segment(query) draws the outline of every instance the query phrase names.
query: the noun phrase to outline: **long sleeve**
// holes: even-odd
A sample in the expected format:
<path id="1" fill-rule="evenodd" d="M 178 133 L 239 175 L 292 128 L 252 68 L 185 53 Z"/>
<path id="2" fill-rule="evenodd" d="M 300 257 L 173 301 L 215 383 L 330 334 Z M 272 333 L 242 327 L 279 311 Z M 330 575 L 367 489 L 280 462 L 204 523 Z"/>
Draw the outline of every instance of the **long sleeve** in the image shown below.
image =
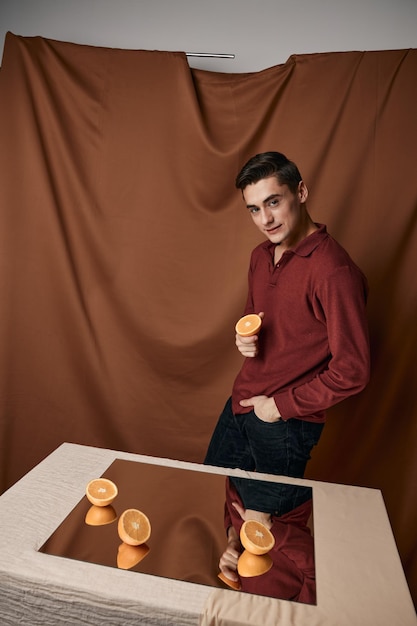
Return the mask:
<path id="1" fill-rule="evenodd" d="M 326 367 L 310 380 L 291 387 L 274 395 L 274 399 L 281 414 L 284 419 L 309 415 L 319 410 L 324 410 L 352 395 L 361 392 L 368 382 L 370 374 L 370 358 L 368 329 L 363 288 L 358 279 L 358 274 L 347 265 L 336 269 L 318 289 L 319 300 L 314 304 L 327 329 L 330 359 Z"/>

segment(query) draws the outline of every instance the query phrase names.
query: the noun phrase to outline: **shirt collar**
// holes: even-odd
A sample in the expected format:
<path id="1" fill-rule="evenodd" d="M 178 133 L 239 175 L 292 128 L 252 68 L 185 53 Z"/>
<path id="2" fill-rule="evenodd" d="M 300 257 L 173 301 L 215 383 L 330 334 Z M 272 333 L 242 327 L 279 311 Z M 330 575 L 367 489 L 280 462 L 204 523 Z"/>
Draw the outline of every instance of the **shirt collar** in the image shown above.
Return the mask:
<path id="1" fill-rule="evenodd" d="M 303 257 L 309 256 L 317 247 L 327 235 L 327 230 L 326 225 L 318 223 L 314 223 L 319 229 L 313 232 L 313 233 L 302 240 L 295 248 L 288 251 Z M 268 240 L 264 244 L 266 249 L 273 255 L 276 245 Z"/>

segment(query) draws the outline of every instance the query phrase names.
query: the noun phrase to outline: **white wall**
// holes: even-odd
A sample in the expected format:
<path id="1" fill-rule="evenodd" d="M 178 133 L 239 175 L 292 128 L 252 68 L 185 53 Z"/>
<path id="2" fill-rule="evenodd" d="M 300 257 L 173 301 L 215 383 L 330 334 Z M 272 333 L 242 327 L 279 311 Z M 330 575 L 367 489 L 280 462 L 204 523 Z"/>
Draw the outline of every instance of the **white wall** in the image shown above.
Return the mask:
<path id="1" fill-rule="evenodd" d="M 235 60 L 189 59 L 190 66 L 213 71 L 230 72 L 251 72 L 284 63 L 290 55 L 320 52 L 417 48 L 417 0 L 0 0 L 0 55 L 2 55 L 5 33 L 10 31 L 17 35 L 43 37 L 84 44 L 123 48 L 235 54 Z"/>

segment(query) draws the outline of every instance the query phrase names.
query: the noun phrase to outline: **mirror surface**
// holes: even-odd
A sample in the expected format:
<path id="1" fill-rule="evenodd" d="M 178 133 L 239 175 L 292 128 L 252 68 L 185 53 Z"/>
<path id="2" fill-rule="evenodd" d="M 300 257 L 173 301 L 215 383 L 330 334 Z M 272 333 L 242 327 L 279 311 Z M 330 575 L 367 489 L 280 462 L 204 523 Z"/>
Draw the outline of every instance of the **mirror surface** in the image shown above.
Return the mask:
<path id="1" fill-rule="evenodd" d="M 113 462 L 101 477 L 111 479 L 118 487 L 118 495 L 110 506 L 96 507 L 84 496 L 39 550 L 44 553 L 127 570 L 222 588 L 228 588 L 219 578 L 219 559 L 226 548 L 225 511 L 226 492 L 230 498 L 230 483 L 225 475 L 119 459 Z M 269 553 L 273 563 L 271 569 L 259 576 L 241 577 L 241 591 L 315 604 L 314 543 L 310 523 L 306 524 L 305 507 L 298 507 L 295 511 L 274 520 L 271 530 L 275 538 L 275 546 Z M 137 547 L 127 546 L 121 540 L 118 533 L 118 520 L 124 511 L 131 508 L 141 510 L 150 520 L 151 534 L 145 545 Z M 269 483 L 262 481 L 264 488 Z"/>

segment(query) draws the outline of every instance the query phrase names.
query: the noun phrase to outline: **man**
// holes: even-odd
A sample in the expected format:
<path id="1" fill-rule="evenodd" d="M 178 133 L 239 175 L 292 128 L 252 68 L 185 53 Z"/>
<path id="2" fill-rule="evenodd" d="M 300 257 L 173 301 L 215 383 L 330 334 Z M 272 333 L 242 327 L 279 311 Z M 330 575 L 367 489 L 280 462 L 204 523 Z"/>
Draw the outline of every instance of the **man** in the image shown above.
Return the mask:
<path id="1" fill-rule="evenodd" d="M 262 328 L 256 336 L 248 337 L 236 336 L 237 349 L 246 357 L 234 383 L 231 397 L 226 404 L 213 434 L 205 460 L 206 464 L 302 478 L 312 449 L 318 442 L 325 420 L 326 409 L 363 389 L 368 382 L 370 362 L 367 319 L 365 310 L 368 287 L 366 279 L 344 249 L 328 234 L 325 226 L 314 222 L 307 211 L 308 190 L 296 165 L 279 152 L 266 152 L 255 156 L 247 162 L 236 179 L 236 187 L 242 191 L 243 200 L 255 224 L 267 239 L 252 251 L 249 273 L 249 288 L 245 314 L 258 313 L 262 318 Z M 269 521 L 271 515 L 282 515 L 300 505 L 307 497 L 300 488 L 286 485 L 272 489 L 270 482 L 231 478 L 242 499 L 246 515 Z"/>

